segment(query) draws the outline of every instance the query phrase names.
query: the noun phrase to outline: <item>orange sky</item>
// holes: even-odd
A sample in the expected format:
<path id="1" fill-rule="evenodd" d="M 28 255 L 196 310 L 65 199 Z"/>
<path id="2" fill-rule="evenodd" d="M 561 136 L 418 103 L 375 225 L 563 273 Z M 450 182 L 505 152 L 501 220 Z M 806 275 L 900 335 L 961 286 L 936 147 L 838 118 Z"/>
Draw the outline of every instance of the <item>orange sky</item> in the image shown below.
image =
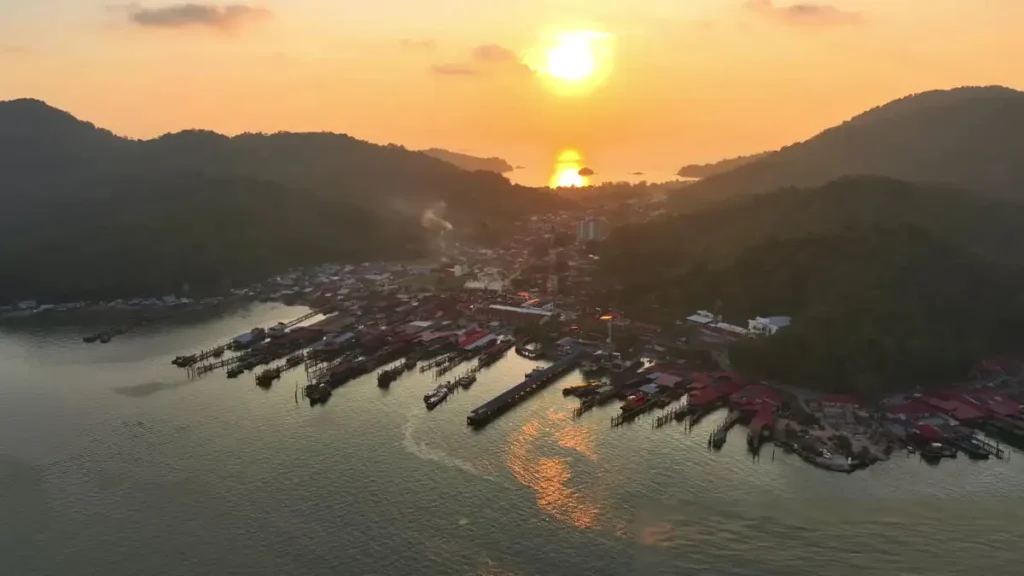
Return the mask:
<path id="1" fill-rule="evenodd" d="M 480 155 L 498 155 L 529 168 L 516 179 L 544 185 L 561 150 L 573 147 L 597 173 L 597 182 L 641 170 L 653 179 L 667 179 L 680 165 L 770 149 L 805 138 L 860 111 L 908 93 L 962 85 L 1001 84 L 1024 89 L 1024 2 L 1017 0 L 832 0 L 826 3 L 754 0 L 399 0 L 367 2 L 315 0 L 267 0 L 229 11 L 214 3 L 189 5 L 148 1 L 118 6 L 105 0 L 0 0 L 0 98 L 36 97 L 124 135 L 143 138 L 194 126 L 225 132 L 295 130 L 336 130 L 376 142 L 397 142 L 412 148 L 439 147 Z M 556 33 L 571 30 L 599 30 L 614 39 L 608 79 L 588 93 L 564 96 L 516 61 Z"/>

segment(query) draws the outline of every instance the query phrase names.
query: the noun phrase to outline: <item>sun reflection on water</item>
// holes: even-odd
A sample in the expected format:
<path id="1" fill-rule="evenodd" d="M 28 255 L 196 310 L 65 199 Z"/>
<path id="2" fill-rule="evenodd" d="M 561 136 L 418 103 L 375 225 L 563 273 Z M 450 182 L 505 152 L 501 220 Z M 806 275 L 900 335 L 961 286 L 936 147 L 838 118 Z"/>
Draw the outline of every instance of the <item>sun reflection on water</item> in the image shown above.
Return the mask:
<path id="1" fill-rule="evenodd" d="M 584 187 L 590 185 L 590 179 L 586 176 L 579 174 L 584 167 L 582 157 L 580 153 L 573 149 L 566 149 L 560 153 L 556 161 L 554 170 L 549 183 L 550 188 L 567 187 Z"/>
<path id="2" fill-rule="evenodd" d="M 552 437 L 563 447 L 574 449 L 591 460 L 595 459 L 593 448 L 593 434 L 580 427 L 570 432 L 573 423 L 562 414 L 548 412 L 544 420 L 537 419 L 529 421 L 512 434 L 506 456 L 506 464 L 518 482 L 532 489 L 535 495 L 538 507 L 558 520 L 579 528 L 597 528 L 600 509 L 598 503 L 585 494 L 570 487 L 569 483 L 572 478 L 572 470 L 568 458 L 541 456 L 541 446 Z"/>

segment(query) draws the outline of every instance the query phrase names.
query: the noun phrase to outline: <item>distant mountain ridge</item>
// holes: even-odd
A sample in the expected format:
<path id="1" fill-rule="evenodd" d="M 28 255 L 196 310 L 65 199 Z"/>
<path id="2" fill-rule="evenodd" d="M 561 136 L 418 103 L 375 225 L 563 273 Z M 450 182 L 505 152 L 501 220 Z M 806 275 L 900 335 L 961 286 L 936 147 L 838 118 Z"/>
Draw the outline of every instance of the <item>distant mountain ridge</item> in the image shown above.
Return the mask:
<path id="1" fill-rule="evenodd" d="M 730 171 L 739 167 L 753 162 L 769 155 L 774 152 L 762 152 L 760 153 L 725 159 L 716 162 L 704 164 L 690 164 L 683 167 L 677 172 L 678 177 L 699 179 Z"/>
<path id="2" fill-rule="evenodd" d="M 676 197 L 677 207 L 683 207 L 687 202 L 766 192 L 788 186 L 817 186 L 843 176 L 874 175 L 913 181 L 942 183 L 977 192 L 1008 197 L 1024 197 L 1024 92 L 1002 87 L 966 87 L 949 90 L 940 90 L 911 95 L 865 112 L 840 125 L 828 129 L 806 141 L 791 145 L 725 172 L 711 175 L 681 191 Z"/>
<path id="3" fill-rule="evenodd" d="M 468 171 L 485 171 L 503 174 L 514 171 L 516 169 L 505 160 L 497 157 L 484 158 L 437 148 L 432 148 L 421 151 L 422 153 L 446 162 Z"/>
<path id="4" fill-rule="evenodd" d="M 319 133 L 244 134 L 230 137 L 204 130 L 190 130 L 146 140 L 123 138 L 37 100 L 0 101 L 0 271 L 0 301 L 21 297 L 93 298 L 153 294 L 179 289 L 185 283 L 200 291 L 251 281 L 284 268 L 327 260 L 345 261 L 418 256 L 428 247 L 421 216 L 430 208 L 454 226 L 453 235 L 496 243 L 518 217 L 569 205 L 573 202 L 542 190 L 515 185 L 499 174 L 463 170 L 449 163 L 396 145 L 376 145 L 341 134 Z M 120 249 L 136 255 L 121 260 L 116 255 Z"/>

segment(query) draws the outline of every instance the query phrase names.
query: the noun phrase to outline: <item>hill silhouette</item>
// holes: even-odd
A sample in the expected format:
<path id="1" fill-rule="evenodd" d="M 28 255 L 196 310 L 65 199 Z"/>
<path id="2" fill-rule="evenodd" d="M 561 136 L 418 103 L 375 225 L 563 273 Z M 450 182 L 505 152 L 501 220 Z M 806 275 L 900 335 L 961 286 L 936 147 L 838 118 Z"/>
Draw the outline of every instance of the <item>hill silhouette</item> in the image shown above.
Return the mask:
<path id="1" fill-rule="evenodd" d="M 149 140 L 126 139 L 33 99 L 0 102 L 0 263 L 0 300 L 56 295 L 76 297 L 68 278 L 85 278 L 86 270 L 102 270 L 109 278 L 97 286 L 79 291 L 92 297 L 165 293 L 181 286 L 216 286 L 249 280 L 285 267 L 331 258 L 364 259 L 418 255 L 426 246 L 420 218 L 427 209 L 445 205 L 444 216 L 461 236 L 494 242 L 518 216 L 568 205 L 571 201 L 537 189 L 514 185 L 499 174 L 465 171 L 448 163 L 396 145 L 379 146 L 344 135 L 325 133 L 246 134 L 230 137 L 206 131 L 190 130 Z M 142 267 L 142 254 L 183 264 L 159 269 Z M 116 255 L 118 246 L 139 251 L 138 261 Z M 142 238 L 147 227 L 160 233 L 154 238 Z M 67 249 L 67 259 L 52 254 Z M 50 269 L 30 264 L 47 261 Z"/>
<path id="2" fill-rule="evenodd" d="M 486 171 L 502 174 L 514 171 L 514 167 L 503 159 L 496 157 L 485 158 L 459 153 L 437 148 L 432 148 L 421 151 L 422 153 L 446 162 L 468 171 Z"/>
<path id="3" fill-rule="evenodd" d="M 688 202 L 697 205 L 703 200 L 770 191 L 785 186 L 817 186 L 839 177 L 851 175 L 879 175 L 905 180 L 950 184 L 967 190 L 1018 198 L 1024 191 L 1024 93 L 1003 87 L 967 87 L 911 95 L 865 112 L 806 141 L 792 145 L 726 172 L 710 176 L 682 190 L 676 198 L 677 207 L 684 208 Z"/>
<path id="4" fill-rule="evenodd" d="M 416 213 L 437 202 L 447 203 L 455 221 L 465 216 L 465 225 L 472 227 L 483 222 L 503 223 L 513 216 L 567 204 L 566 200 L 540 190 L 514 185 L 497 173 L 469 172 L 445 162 L 394 144 L 377 145 L 337 133 L 307 133 L 244 134 L 230 138 L 210 131 L 189 130 L 149 140 L 124 139 L 33 99 L 0 103 L 0 178 L 8 195 L 30 190 L 36 195 L 59 195 L 71 193 L 64 185 L 86 177 L 124 175 L 158 177 L 163 174 L 193 173 L 218 178 L 242 178 L 275 182 L 291 189 L 378 208 L 399 208 Z M 78 188 L 72 194 L 89 193 Z M 492 212 L 507 211 L 499 217 Z"/>
<path id="5" fill-rule="evenodd" d="M 755 154 L 725 159 L 716 162 L 704 164 L 690 164 L 680 168 L 677 173 L 678 177 L 700 179 L 729 171 L 739 167 L 745 165 L 772 154 L 772 152 L 764 152 Z"/>
<path id="6" fill-rule="evenodd" d="M 881 177 L 846 177 L 817 188 L 791 188 L 763 194 L 733 197 L 701 212 L 673 216 L 654 222 L 617 229 L 601 249 L 602 272 L 614 303 L 633 315 L 650 319 L 681 318 L 699 309 L 716 309 L 728 319 L 742 323 L 753 316 L 780 314 L 794 316 L 793 329 L 783 338 L 770 338 L 737 346 L 735 361 L 760 375 L 819 388 L 870 393 L 913 384 L 942 384 L 964 377 L 970 364 L 985 354 L 1009 350 L 1013 345 L 1013 331 L 1024 328 L 1024 255 L 1024 205 L 939 185 L 913 184 Z"/>
<path id="7" fill-rule="evenodd" d="M 841 178 L 819 187 L 785 188 L 762 194 L 732 197 L 710 205 L 704 211 L 674 215 L 647 223 L 617 230 L 608 246 L 609 254 L 627 266 L 646 255 L 669 265 L 695 258 L 712 263 L 727 263 L 747 248 L 779 239 L 790 239 L 835 232 L 858 226 L 895 226 L 908 225 L 920 228 L 991 260 L 1024 264 L 1024 204 L 977 194 L 942 185 L 916 184 L 883 177 L 862 176 Z"/>

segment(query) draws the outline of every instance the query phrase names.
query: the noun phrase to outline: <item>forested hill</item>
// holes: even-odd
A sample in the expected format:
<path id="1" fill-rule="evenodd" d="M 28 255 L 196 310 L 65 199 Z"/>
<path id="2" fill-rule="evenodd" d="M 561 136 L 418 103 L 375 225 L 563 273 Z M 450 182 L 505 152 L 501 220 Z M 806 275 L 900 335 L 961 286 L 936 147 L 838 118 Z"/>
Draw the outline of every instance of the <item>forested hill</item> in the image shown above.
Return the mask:
<path id="1" fill-rule="evenodd" d="M 452 223 L 470 232 L 479 227 L 499 227 L 518 216 L 566 205 L 569 201 L 541 190 L 514 185 L 500 174 L 465 171 L 447 162 L 395 145 L 375 145 L 339 133 L 304 133 L 250 134 L 229 137 L 206 131 L 186 131 L 150 140 L 124 139 L 35 100 L 0 101 L 0 198 L 7 202 L 21 203 L 51 197 L 84 197 L 93 192 L 80 184 L 97 178 L 133 176 L 158 179 L 165 175 L 198 174 L 221 179 L 240 178 L 278 183 L 292 191 L 316 194 L 325 198 L 364 205 L 376 210 L 398 211 L 413 216 L 438 203 L 446 203 Z"/>
<path id="2" fill-rule="evenodd" d="M 777 239 L 795 238 L 840 231 L 845 228 L 867 225 L 895 226 L 910 225 L 921 228 L 989 259 L 1024 264 L 1024 203 L 991 198 L 940 185 L 914 184 L 882 177 L 845 177 L 818 187 L 781 189 L 771 193 L 738 197 L 717 203 L 699 213 L 675 215 L 641 225 L 618 229 L 606 248 L 607 266 L 627 268 L 639 261 L 657 261 L 662 266 L 674 267 L 699 260 L 712 265 L 725 265 L 747 248 Z"/>
<path id="3" fill-rule="evenodd" d="M 437 148 L 422 150 L 423 154 L 442 160 L 465 170 L 472 171 L 487 171 L 502 174 L 514 171 L 514 167 L 506 161 L 497 157 L 484 158 Z"/>
<path id="4" fill-rule="evenodd" d="M 691 164 L 684 166 L 678 170 L 677 175 L 683 178 L 690 178 L 699 179 L 730 171 L 772 154 L 772 152 L 764 152 L 755 154 L 730 158 L 711 163 L 703 164 Z"/>
<path id="5" fill-rule="evenodd" d="M 0 101 L 0 271 L 0 302 L 21 298 L 76 299 L 167 294 L 188 283 L 194 290 L 216 289 L 257 279 L 285 268 L 329 260 L 342 261 L 421 256 L 431 243 L 421 217 L 429 208 L 456 227 L 453 234 L 475 240 L 497 242 L 515 218 L 568 205 L 572 201 L 541 190 L 513 185 L 500 174 L 466 171 L 438 159 L 394 145 L 379 146 L 344 135 L 326 133 L 223 136 L 207 131 L 187 131 L 150 140 L 126 139 L 36 100 Z"/>
<path id="6" fill-rule="evenodd" d="M 863 392 L 880 391 L 910 384 L 941 384 L 965 377 L 968 366 L 982 355 L 1014 347 L 1016 331 L 1024 327 L 1024 250 L 1024 207 L 943 187 L 910 184 L 881 178 L 846 178 L 815 189 L 789 189 L 733 200 L 708 211 L 616 230 L 602 251 L 602 272 L 617 304 L 639 317 L 679 319 L 698 309 L 716 309 L 736 323 L 758 315 L 791 315 L 795 320 L 785 337 L 764 339 L 737 347 L 735 358 L 740 366 L 765 376 L 821 388 Z"/>
<path id="7" fill-rule="evenodd" d="M 382 217 L 366 208 L 329 201 L 310 195 L 297 194 L 276 183 L 236 178 L 222 179 L 200 176 L 164 177 L 155 180 L 140 177 L 104 178 L 90 182 L 93 192 L 88 198 L 63 198 L 21 212 L 20 218 L 5 218 L 0 248 L 0 303 L 25 297 L 54 302 L 179 293 L 187 283 L 192 294 L 220 293 L 227 288 L 261 280 L 295 266 L 421 256 L 430 244 L 426 233 L 416 222 Z"/>
<path id="8" fill-rule="evenodd" d="M 696 201 L 767 192 L 786 186 L 816 186 L 843 176 L 874 175 L 914 181 L 950 184 L 967 190 L 1009 197 L 1024 198 L 1024 92 L 1001 87 L 969 87 L 951 90 L 927 92 L 906 97 L 865 112 L 806 141 L 792 145 L 726 172 L 712 175 L 680 191 L 676 197 L 676 208 L 685 209 Z"/>

